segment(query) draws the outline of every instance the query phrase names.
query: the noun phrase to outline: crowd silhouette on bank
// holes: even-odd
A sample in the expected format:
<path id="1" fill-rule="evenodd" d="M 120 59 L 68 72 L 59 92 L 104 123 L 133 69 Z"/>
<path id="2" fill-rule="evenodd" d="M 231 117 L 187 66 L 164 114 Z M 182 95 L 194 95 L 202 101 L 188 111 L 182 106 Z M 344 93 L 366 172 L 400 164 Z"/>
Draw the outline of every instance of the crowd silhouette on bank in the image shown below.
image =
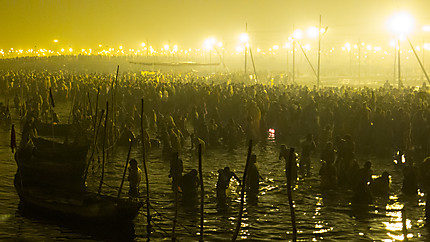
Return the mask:
<path id="1" fill-rule="evenodd" d="M 428 186 L 430 167 L 428 159 L 430 131 L 430 92 L 426 86 L 395 88 L 387 84 L 378 88 L 341 86 L 320 88 L 304 86 L 293 83 L 255 83 L 238 74 L 220 74 L 202 77 L 192 73 L 181 74 L 165 73 L 123 73 L 117 78 L 112 74 L 77 74 L 64 71 L 50 72 L 3 71 L 0 76 L 0 95 L 5 97 L 7 108 L 14 107 L 17 115 L 22 121 L 22 127 L 30 117 L 40 122 L 62 122 L 76 124 L 78 128 L 74 131 L 76 136 L 82 135 L 97 126 L 101 109 L 111 107 L 109 121 L 112 125 L 112 136 L 125 141 L 134 133 L 139 133 L 142 120 L 144 129 L 143 139 L 147 151 L 161 146 L 163 157 L 171 163 L 169 177 L 173 179 L 172 190 L 179 189 L 185 194 L 197 194 L 198 182 L 196 169 L 184 175 L 181 156 L 190 151 L 184 148 L 188 139 L 193 151 L 200 144 L 206 149 L 224 147 L 227 151 L 242 147 L 248 139 L 263 144 L 267 142 L 268 130 L 273 130 L 277 143 L 298 148 L 297 169 L 302 177 L 310 176 L 312 163 L 322 161 L 319 173 L 322 188 L 329 189 L 344 186 L 353 189 L 356 201 L 371 202 L 372 196 L 388 191 L 389 174 L 385 172 L 377 179 L 372 179 L 371 161 L 360 167 L 356 157 L 389 157 L 397 153 L 399 157 L 405 157 L 403 191 L 408 194 L 415 193 L 419 187 L 425 191 Z M 233 177 L 242 182 L 229 168 L 218 169 L 217 195 L 220 200 L 225 200 L 229 181 Z M 252 156 L 247 189 L 249 194 L 258 194 L 260 175 L 256 165 L 257 157 Z M 53 97 L 58 104 L 68 105 L 68 120 L 61 120 L 52 107 Z M 144 101 L 142 118 L 140 103 L 142 97 Z"/>

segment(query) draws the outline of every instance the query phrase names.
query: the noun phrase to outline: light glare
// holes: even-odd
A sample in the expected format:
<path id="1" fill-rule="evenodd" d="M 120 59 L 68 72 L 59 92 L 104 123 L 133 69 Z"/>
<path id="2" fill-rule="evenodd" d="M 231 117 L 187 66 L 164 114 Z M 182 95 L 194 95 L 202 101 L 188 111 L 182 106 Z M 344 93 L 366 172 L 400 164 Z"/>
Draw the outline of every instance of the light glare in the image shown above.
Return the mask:
<path id="1" fill-rule="evenodd" d="M 293 33 L 293 37 L 296 39 L 301 39 L 303 37 L 303 33 L 302 30 L 298 29 L 296 29 Z"/>
<path id="2" fill-rule="evenodd" d="M 307 31 L 307 32 L 309 36 L 309 37 L 314 38 L 318 37 L 319 34 L 318 29 L 317 27 L 313 26 L 311 27 L 309 27 Z"/>
<path id="3" fill-rule="evenodd" d="M 408 34 L 412 29 L 414 24 L 414 20 L 412 16 L 409 13 L 405 12 L 400 12 L 392 16 L 392 17 L 389 21 L 389 27 L 392 32 L 399 35 L 406 34 Z"/>
<path id="4" fill-rule="evenodd" d="M 247 33 L 243 33 L 240 35 L 240 39 L 241 43 L 248 43 L 249 41 L 249 35 Z"/>

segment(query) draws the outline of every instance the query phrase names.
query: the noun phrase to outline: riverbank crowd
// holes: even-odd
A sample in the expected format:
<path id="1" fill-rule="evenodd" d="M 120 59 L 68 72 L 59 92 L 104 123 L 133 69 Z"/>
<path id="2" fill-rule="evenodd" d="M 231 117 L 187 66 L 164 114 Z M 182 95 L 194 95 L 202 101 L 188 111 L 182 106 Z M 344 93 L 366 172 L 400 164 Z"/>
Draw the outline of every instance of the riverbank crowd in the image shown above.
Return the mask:
<path id="1" fill-rule="evenodd" d="M 247 140 L 264 143 L 273 140 L 288 147 L 296 147 L 303 176 L 309 175 L 311 163 L 321 159 L 323 163 L 320 173 L 322 186 L 328 189 L 340 184 L 348 184 L 360 194 L 367 193 L 368 185 L 371 181 L 371 163 L 359 168 L 355 157 L 391 157 L 396 154 L 395 160 L 400 162 L 406 156 L 405 179 L 413 185 L 408 190 L 416 191 L 419 186 L 425 190 L 426 170 L 417 168 L 426 166 L 424 159 L 430 151 L 430 91 L 424 83 L 422 87 L 406 87 L 396 88 L 387 84 L 376 88 L 342 86 L 317 88 L 284 81 L 259 83 L 242 74 L 221 74 L 202 76 L 192 73 L 170 73 L 150 72 L 110 74 L 83 74 L 64 71 L 50 72 L 2 71 L 0 75 L 0 97 L 3 97 L 8 110 L 13 106 L 17 112 L 10 115 L 20 118 L 23 124 L 32 118 L 44 122 L 56 122 L 77 124 L 78 129 L 74 131 L 79 140 L 92 140 L 89 130 L 97 127 L 102 114 L 101 109 L 109 110 L 108 123 L 113 129 L 108 139 L 127 142 L 133 133 L 139 133 L 142 119 L 145 135 L 135 135 L 143 138 L 148 150 L 160 146 L 167 161 L 185 154 L 184 144 L 188 139 L 194 150 L 202 143 L 204 148 L 221 147 L 232 149 L 245 146 Z M 141 99 L 143 99 L 143 117 L 141 120 Z M 63 108 L 53 110 L 54 104 Z M 388 173 L 382 176 L 386 181 Z M 192 187 L 196 186 L 193 178 Z"/>

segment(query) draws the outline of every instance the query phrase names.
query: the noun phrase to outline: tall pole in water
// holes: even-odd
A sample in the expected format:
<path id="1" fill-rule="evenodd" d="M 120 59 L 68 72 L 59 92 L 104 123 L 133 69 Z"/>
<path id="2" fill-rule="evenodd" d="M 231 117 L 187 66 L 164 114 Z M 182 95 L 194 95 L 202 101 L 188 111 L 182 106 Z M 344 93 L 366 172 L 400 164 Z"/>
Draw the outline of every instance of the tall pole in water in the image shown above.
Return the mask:
<path id="1" fill-rule="evenodd" d="M 318 35 L 318 59 L 317 76 L 317 87 L 319 90 L 320 84 L 320 64 L 321 48 L 321 26 L 322 18 L 320 14 L 319 24 Z"/>

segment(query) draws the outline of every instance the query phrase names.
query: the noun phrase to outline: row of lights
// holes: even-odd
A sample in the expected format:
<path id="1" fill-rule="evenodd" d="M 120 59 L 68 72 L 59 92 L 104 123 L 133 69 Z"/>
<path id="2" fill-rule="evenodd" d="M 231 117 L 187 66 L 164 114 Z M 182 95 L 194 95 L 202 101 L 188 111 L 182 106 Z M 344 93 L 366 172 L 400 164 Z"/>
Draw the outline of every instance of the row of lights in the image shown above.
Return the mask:
<path id="1" fill-rule="evenodd" d="M 156 56 L 170 55 L 174 54 L 183 55 L 199 54 L 204 55 L 207 51 L 211 51 L 219 48 L 224 51 L 221 41 L 210 46 L 205 40 L 204 48 L 200 49 L 192 49 L 190 48 L 185 50 L 179 49 L 177 45 L 172 48 L 168 45 L 163 46 L 163 48 L 156 50 L 152 47 L 140 49 L 128 49 L 128 51 L 122 46 L 120 46 L 116 49 L 111 47 L 107 49 L 96 51 L 95 53 L 93 49 L 81 49 L 80 52 L 72 48 L 67 48 L 69 49 L 62 48 L 58 51 L 43 49 L 36 50 L 32 49 L 25 50 L 19 49 L 17 50 L 13 48 L 6 50 L 0 49 L 0 56 L 30 56 L 37 54 L 44 56 L 51 55 L 111 55 L 109 56 L 118 55 L 128 55 L 143 56 L 147 55 Z M 364 43 L 352 45 L 348 42 L 338 49 L 349 52 L 360 47 L 368 51 L 372 51 L 375 53 L 384 51 L 381 46 L 374 46 Z M 256 48 L 257 53 L 267 54 L 265 53 L 276 54 L 282 49 L 287 49 L 287 51 L 292 51 L 292 46 L 291 42 L 288 42 L 283 45 L 274 45 L 265 51 L 260 48 Z M 245 47 L 249 47 L 249 43 L 236 46 L 235 51 L 230 54 L 238 54 L 243 53 Z M 417 51 L 426 50 L 430 50 L 430 43 L 424 43 L 423 45 L 414 47 Z M 312 49 L 311 45 L 307 43 L 302 46 L 304 50 L 309 51 Z M 390 42 L 390 46 L 397 49 L 400 48 L 394 40 Z M 335 47 L 328 49 L 330 53 L 333 53 L 336 49 Z M 218 51 L 213 54 L 219 55 Z"/>
<path id="2" fill-rule="evenodd" d="M 412 16 L 405 12 L 401 12 L 394 15 L 388 22 L 388 26 L 391 31 L 397 35 L 399 40 L 404 40 L 406 35 L 411 31 L 414 23 Z M 179 50 L 178 46 L 174 44 L 173 48 L 166 44 L 158 51 L 151 46 L 147 47 L 143 41 L 140 46 L 144 49 L 129 49 L 129 54 L 140 55 L 144 55 L 144 53 L 154 55 L 164 55 L 180 53 L 190 54 L 192 49 L 184 50 Z M 33 54 L 35 53 L 45 55 L 49 54 L 54 55 L 75 54 L 72 48 L 69 48 L 67 54 L 67 50 L 63 48 L 59 51 L 55 51 L 43 49 L 39 49 L 38 51 L 34 51 L 31 49 L 25 52 L 22 50 L 15 51 L 12 47 L 7 53 L 0 49 L 0 53 L 3 57 L 7 54 L 15 53 L 16 55 Z M 203 44 L 204 50 L 211 51 L 215 49 L 216 51 L 218 47 L 224 50 L 222 42 L 218 42 L 215 38 L 212 37 L 205 40 Z M 306 34 L 311 38 L 319 38 L 326 33 L 328 28 L 319 28 L 312 26 L 307 29 Z M 289 49 L 294 41 L 298 41 L 304 37 L 304 32 L 300 29 L 296 29 L 292 33 L 284 47 Z M 240 43 L 236 48 L 236 52 L 242 52 L 248 48 L 250 39 L 248 33 L 244 33 L 239 36 Z M 110 55 L 117 54 L 121 55 L 125 54 L 123 46 L 120 46 L 116 52 L 114 48 L 103 50 L 97 52 L 98 55 Z M 383 47 L 367 45 L 366 49 L 370 51 L 373 49 L 375 53 L 382 50 Z M 92 49 L 82 49 L 80 54 L 92 55 Z M 271 48 L 269 48 L 269 54 L 280 49 L 279 45 L 275 45 Z M 348 42 L 340 49 L 344 50 L 351 51 L 351 46 Z M 302 48 L 308 51 L 311 49 L 310 44 L 305 44 Z M 430 26 L 423 26 L 422 30 L 426 32 L 430 32 Z M 425 43 L 422 48 L 426 50 L 430 50 L 430 44 Z M 389 43 L 393 47 L 400 48 L 394 40 Z M 54 39 L 53 43 L 59 43 L 59 39 Z M 262 52 L 260 48 L 256 48 L 258 53 Z M 354 49 L 358 49 L 358 45 L 354 45 Z M 200 48 L 194 51 L 199 52 Z M 420 50 L 419 45 L 416 50 Z M 333 52 L 334 48 L 329 51 Z M 99 45 L 100 49 L 103 45 Z"/>

